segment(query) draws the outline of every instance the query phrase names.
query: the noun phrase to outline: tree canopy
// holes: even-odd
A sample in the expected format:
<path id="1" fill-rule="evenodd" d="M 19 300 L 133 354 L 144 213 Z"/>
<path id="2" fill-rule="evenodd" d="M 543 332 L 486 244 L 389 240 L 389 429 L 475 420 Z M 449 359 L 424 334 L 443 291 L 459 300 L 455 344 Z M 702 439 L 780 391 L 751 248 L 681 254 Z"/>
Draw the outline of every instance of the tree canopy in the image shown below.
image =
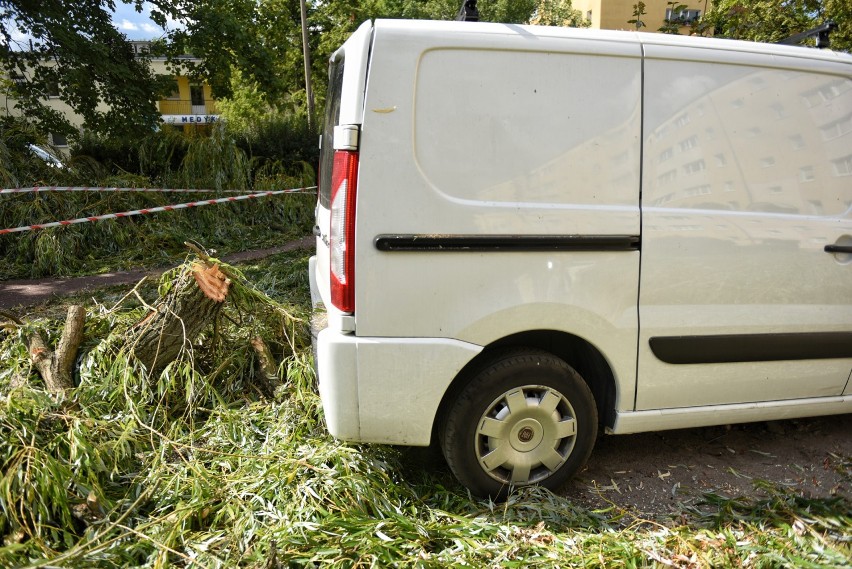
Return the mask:
<path id="1" fill-rule="evenodd" d="M 63 115 L 44 106 L 41 101 L 47 95 L 57 94 L 83 117 L 89 129 L 106 133 L 118 133 L 128 128 L 153 127 L 157 121 L 156 105 L 158 86 L 146 61 L 135 57 L 130 45 L 112 24 L 108 0 L 0 0 L 0 60 L 8 80 L 4 86 L 9 96 L 15 99 L 21 111 L 48 131 L 70 134 L 71 128 Z M 16 28 L 32 38 L 23 46 L 12 36 Z"/>
<path id="2" fill-rule="evenodd" d="M 839 27 L 831 34 L 831 47 L 836 50 L 847 51 L 852 50 L 852 4 L 847 0 L 714 0 L 712 7 L 699 24 L 719 37 L 774 43 L 799 33 L 807 31 L 830 20 L 835 22 Z"/>
<path id="3" fill-rule="evenodd" d="M 57 95 L 83 118 L 85 131 L 108 135 L 124 135 L 152 129 L 160 122 L 156 102 L 174 84 L 153 74 L 149 60 L 134 53 L 126 37 L 111 23 L 116 0 L 0 0 L 0 62 L 7 78 L 0 86 L 16 101 L 21 111 L 45 132 L 74 133 L 66 118 L 42 104 L 46 95 Z M 155 52 L 189 74 L 210 84 L 215 98 L 224 101 L 223 109 L 247 120 L 271 112 L 306 113 L 299 0 L 149 0 L 151 18 L 163 27 L 170 21 L 180 22 L 155 43 Z M 758 41 L 775 42 L 832 19 L 839 25 L 831 40 L 833 49 L 852 50 L 852 4 L 847 0 L 714 0 L 704 17 L 693 24 L 692 33 Z M 462 0 L 308 0 L 308 16 L 315 92 L 321 102 L 324 95 L 327 58 L 363 20 L 380 17 L 454 19 Z M 581 26 L 588 25 L 569 0 L 492 0 L 479 2 L 481 20 L 514 23 Z M 631 23 L 640 28 L 643 3 L 638 3 Z M 144 0 L 118 0 L 141 12 Z M 28 35 L 30 42 L 16 42 L 16 30 Z M 199 59 L 188 62 L 183 54 L 192 54 Z M 666 31 L 681 32 L 679 24 Z"/>

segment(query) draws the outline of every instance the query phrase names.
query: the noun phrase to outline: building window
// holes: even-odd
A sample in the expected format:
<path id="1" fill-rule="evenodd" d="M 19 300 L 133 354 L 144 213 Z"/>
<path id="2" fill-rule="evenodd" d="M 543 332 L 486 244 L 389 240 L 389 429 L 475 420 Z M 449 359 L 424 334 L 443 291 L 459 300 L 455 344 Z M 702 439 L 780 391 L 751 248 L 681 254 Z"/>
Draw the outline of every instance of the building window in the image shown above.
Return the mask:
<path id="1" fill-rule="evenodd" d="M 46 85 L 46 94 L 48 98 L 59 98 L 60 94 L 58 82 L 54 81 L 48 81 Z"/>
<path id="2" fill-rule="evenodd" d="M 837 160 L 833 160 L 832 162 L 836 176 L 847 176 L 852 175 L 852 154 L 845 157 Z"/>
<path id="3" fill-rule="evenodd" d="M 717 167 L 724 167 L 726 164 L 726 159 L 724 153 L 720 153 L 715 155 L 715 159 L 716 161 Z"/>
<path id="4" fill-rule="evenodd" d="M 676 119 L 675 123 L 677 127 L 682 127 L 690 123 L 690 119 L 688 114 L 683 114 L 685 115 L 682 115 Z"/>
<path id="5" fill-rule="evenodd" d="M 843 118 L 832 122 L 820 128 L 824 140 L 830 140 L 841 136 L 851 131 L 852 131 L 852 113 Z"/>
<path id="6" fill-rule="evenodd" d="M 190 86 L 190 94 L 191 104 L 194 106 L 200 106 L 205 104 L 204 92 L 203 91 L 203 86 L 195 84 Z"/>
<path id="7" fill-rule="evenodd" d="M 659 162 L 664 162 L 672 158 L 673 156 L 673 149 L 670 147 L 660 153 L 659 158 Z"/>
<path id="8" fill-rule="evenodd" d="M 592 10 L 588 10 L 586 14 L 586 17 L 587 21 L 591 22 L 593 13 Z"/>
<path id="9" fill-rule="evenodd" d="M 688 197 L 698 196 L 703 195 L 707 195 L 711 194 L 711 189 L 710 185 L 701 185 L 699 186 L 692 187 L 684 190 L 684 195 Z"/>
<path id="10" fill-rule="evenodd" d="M 701 15 L 701 10 L 693 9 L 688 9 L 674 10 L 671 8 L 666 9 L 666 15 L 665 19 L 669 21 L 681 23 L 683 25 L 688 25 L 698 20 Z"/>
<path id="11" fill-rule="evenodd" d="M 852 82 L 844 79 L 839 79 L 823 85 L 816 89 L 801 93 L 802 102 L 808 108 L 812 108 L 838 97 L 852 88 Z"/>
<path id="12" fill-rule="evenodd" d="M 661 205 L 669 202 L 673 200 L 675 196 L 675 193 L 671 193 L 667 194 L 655 200 L 654 201 L 652 205 Z"/>
<path id="13" fill-rule="evenodd" d="M 706 169 L 705 161 L 702 159 L 685 164 L 684 166 L 684 170 L 687 175 L 694 174 L 702 171 Z"/>
<path id="14" fill-rule="evenodd" d="M 659 184 L 663 184 L 671 182 L 675 180 L 677 171 L 673 169 L 663 173 L 663 174 L 658 177 Z"/>
<path id="15" fill-rule="evenodd" d="M 172 90 L 170 94 L 164 99 L 168 100 L 180 100 L 180 95 L 179 82 L 175 79 L 172 86 Z"/>
<path id="16" fill-rule="evenodd" d="M 801 135 L 797 134 L 790 137 L 790 142 L 793 149 L 797 150 L 805 147 L 805 143 L 804 139 Z"/>
<path id="17" fill-rule="evenodd" d="M 65 135 L 56 133 L 51 133 L 50 136 L 53 146 L 62 147 L 68 147 L 67 137 Z"/>
<path id="18" fill-rule="evenodd" d="M 809 182 L 815 180 L 815 174 L 813 166 L 806 166 L 799 169 L 799 178 L 801 182 Z"/>
<path id="19" fill-rule="evenodd" d="M 762 168 L 768 168 L 774 166 L 776 162 L 774 157 L 769 156 L 771 157 L 765 157 L 760 160 L 760 164 Z"/>
<path id="20" fill-rule="evenodd" d="M 681 152 L 683 152 L 696 147 L 698 144 L 697 140 L 697 136 L 693 136 L 680 142 L 679 144 Z"/>

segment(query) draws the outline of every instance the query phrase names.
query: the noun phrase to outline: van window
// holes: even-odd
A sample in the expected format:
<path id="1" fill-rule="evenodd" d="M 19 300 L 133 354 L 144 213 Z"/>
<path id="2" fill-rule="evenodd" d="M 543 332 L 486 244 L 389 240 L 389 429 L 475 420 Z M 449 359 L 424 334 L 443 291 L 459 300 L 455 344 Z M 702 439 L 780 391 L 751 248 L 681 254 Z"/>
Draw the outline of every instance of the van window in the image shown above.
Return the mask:
<path id="1" fill-rule="evenodd" d="M 737 201 L 739 211 L 834 216 L 844 215 L 845 201 L 852 197 L 852 187 L 839 176 L 831 162 L 849 152 L 852 136 L 852 97 L 843 95 L 852 89 L 852 81 L 846 78 L 800 70 L 776 69 L 756 66 L 670 60 L 647 60 L 645 66 L 646 86 L 653 85 L 646 100 L 645 130 L 646 134 L 645 149 L 649 156 L 663 155 L 673 147 L 677 150 L 664 165 L 654 161 L 647 161 L 643 191 L 647 203 L 660 205 L 662 198 L 674 192 L 674 198 L 666 201 L 666 207 L 684 209 L 715 209 L 724 202 Z M 730 159 L 714 161 L 712 168 L 694 155 L 694 149 L 700 149 L 705 156 L 725 156 Z M 709 196 L 690 193 L 690 187 L 707 184 L 711 189 Z M 679 178 L 667 185 L 666 173 L 677 166 Z M 710 139 L 706 134 L 708 128 L 715 128 L 719 136 Z M 699 107 L 718 110 L 701 115 L 696 111 Z M 813 200 L 824 204 L 819 208 L 812 207 Z"/>
<path id="2" fill-rule="evenodd" d="M 331 178 L 334 154 L 333 141 L 334 128 L 338 122 L 340 110 L 343 80 L 344 66 L 343 58 L 330 64 L 329 85 L 321 143 L 321 149 L 319 171 L 319 204 L 326 208 L 330 208 L 331 185 Z"/>

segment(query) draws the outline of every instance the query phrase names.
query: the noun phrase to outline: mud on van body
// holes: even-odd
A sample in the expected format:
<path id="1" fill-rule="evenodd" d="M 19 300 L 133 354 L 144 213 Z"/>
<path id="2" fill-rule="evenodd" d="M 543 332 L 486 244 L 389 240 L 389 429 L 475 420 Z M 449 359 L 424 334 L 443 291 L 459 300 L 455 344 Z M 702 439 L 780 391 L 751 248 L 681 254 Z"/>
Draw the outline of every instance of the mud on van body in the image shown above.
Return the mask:
<path id="1" fill-rule="evenodd" d="M 852 56 L 812 49 L 676 36 L 479 23 L 387 21 L 366 22 L 331 58 L 317 213 L 317 252 L 309 267 L 316 310 L 327 310 L 327 324 L 316 340 L 319 387 L 330 433 L 344 440 L 409 445 L 439 443 L 455 475 L 476 494 L 497 495 L 513 484 L 559 485 L 585 463 L 599 431 L 621 433 L 852 412 Z"/>

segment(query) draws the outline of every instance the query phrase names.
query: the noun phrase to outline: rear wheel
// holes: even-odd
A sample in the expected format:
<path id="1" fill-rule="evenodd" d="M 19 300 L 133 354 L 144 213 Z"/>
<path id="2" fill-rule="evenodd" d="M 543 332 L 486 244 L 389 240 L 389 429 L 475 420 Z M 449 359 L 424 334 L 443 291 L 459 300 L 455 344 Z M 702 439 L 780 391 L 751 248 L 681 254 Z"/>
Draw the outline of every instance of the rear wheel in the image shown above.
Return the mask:
<path id="1" fill-rule="evenodd" d="M 443 452 L 450 467 L 458 479 L 476 495 L 498 497 L 505 495 L 511 486 L 538 484 L 553 489 L 558 488 L 585 463 L 593 447 L 597 433 L 597 411 L 592 394 L 582 377 L 562 360 L 548 352 L 532 351 L 515 352 L 498 357 L 473 377 L 449 408 L 441 437 Z"/>

